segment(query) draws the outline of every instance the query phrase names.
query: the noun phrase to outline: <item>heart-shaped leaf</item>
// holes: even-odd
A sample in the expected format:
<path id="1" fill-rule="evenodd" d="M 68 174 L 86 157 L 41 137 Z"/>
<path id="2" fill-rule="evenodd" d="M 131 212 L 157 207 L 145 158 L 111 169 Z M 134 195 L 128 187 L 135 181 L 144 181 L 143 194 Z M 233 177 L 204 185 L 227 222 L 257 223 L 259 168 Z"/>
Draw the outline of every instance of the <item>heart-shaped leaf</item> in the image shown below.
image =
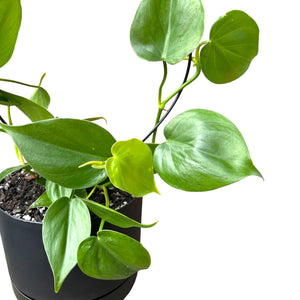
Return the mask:
<path id="1" fill-rule="evenodd" d="M 65 187 L 76 189 L 86 188 L 97 184 L 107 178 L 106 170 L 98 170 L 88 167 L 79 168 L 79 166 L 88 161 L 101 160 L 106 161 L 111 155 L 111 147 L 115 141 L 111 134 L 103 128 L 95 124 L 88 121 L 73 119 L 52 119 L 19 126 L 8 126 L 0 123 L 0 125 L 13 139 L 25 158 L 33 168 L 43 177 Z"/>
<path id="2" fill-rule="evenodd" d="M 127 278 L 134 274 L 138 271 L 149 267 L 151 262 L 150 256 L 147 250 L 137 241 L 123 234 L 113 231 L 104 230 L 98 233 L 97 237 L 89 237 L 80 244 L 77 256 L 78 264 L 81 270 L 87 275 L 98 279 L 115 280 Z"/>
<path id="3" fill-rule="evenodd" d="M 121 141 L 114 144 L 111 150 L 114 157 L 109 158 L 106 163 L 106 170 L 112 184 L 120 189 L 126 191 L 136 197 L 141 197 L 149 193 L 158 191 L 155 185 L 154 179 L 153 162 L 152 153 L 149 147 L 141 141 L 137 139 L 133 139 L 126 141 Z"/>
<path id="4" fill-rule="evenodd" d="M 202 48 L 200 57 L 202 69 L 204 74 L 211 82 L 220 84 L 230 82 L 238 78 L 245 73 L 254 57 L 258 54 L 258 47 L 259 29 L 255 21 L 248 15 L 241 11 L 235 10 L 229 12 L 218 20 L 212 27 L 210 33 L 210 42 Z"/>
<path id="5" fill-rule="evenodd" d="M 153 227 L 157 222 L 149 225 L 145 225 L 138 222 L 114 210 L 110 208 L 92 201 L 84 199 L 82 199 L 90 210 L 99 217 L 107 222 L 119 227 L 124 228 L 134 227 L 147 228 Z"/>
<path id="6" fill-rule="evenodd" d="M 200 0 L 142 0 L 142 1 L 137 11 L 131 27 L 130 36 L 132 46 L 137 55 L 149 61 L 158 61 L 163 60 L 171 64 L 174 64 L 180 61 L 197 47 L 201 40 L 204 28 L 204 10 Z"/>
<path id="7" fill-rule="evenodd" d="M 78 198 L 71 199 L 64 197 L 54 202 L 50 207 L 45 215 L 42 234 L 43 234 L 43 241 L 46 253 L 54 276 L 55 284 L 55 292 L 58 292 L 64 280 L 77 263 L 77 250 L 80 243 L 90 235 L 91 227 L 90 215 L 87 206 Z"/>
<path id="8" fill-rule="evenodd" d="M 10 106 L 15 106 L 19 109 L 32 121 L 37 121 L 42 120 L 49 119 L 53 118 L 53 115 L 45 108 L 36 103 L 29 100 L 23 97 L 6 92 L 2 90 L 0 90 L 0 104 Z"/>
<path id="9" fill-rule="evenodd" d="M 13 53 L 17 39 L 22 17 L 22 10 L 20 0 L 1 0 L 0 3 L 0 68 L 7 63 L 11 57 Z"/>
<path id="10" fill-rule="evenodd" d="M 245 141 L 235 125 L 223 116 L 217 113 L 211 111 L 199 109 L 194 109 L 183 113 L 172 119 L 165 128 L 164 133 L 167 141 L 156 148 L 154 155 L 154 166 L 156 171 L 165 182 L 176 188 L 188 191 L 207 191 L 222 187 L 240 180 L 250 175 L 262 176 L 254 166 L 251 160 Z"/>

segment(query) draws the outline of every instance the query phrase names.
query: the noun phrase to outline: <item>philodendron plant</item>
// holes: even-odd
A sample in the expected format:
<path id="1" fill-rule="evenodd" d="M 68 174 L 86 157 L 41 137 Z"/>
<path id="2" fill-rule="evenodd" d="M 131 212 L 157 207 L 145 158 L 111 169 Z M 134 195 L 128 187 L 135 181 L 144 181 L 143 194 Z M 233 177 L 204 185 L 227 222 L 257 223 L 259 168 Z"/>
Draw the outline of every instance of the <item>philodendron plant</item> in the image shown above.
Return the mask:
<path id="1" fill-rule="evenodd" d="M 156 132 L 178 99 L 183 89 L 199 78 L 201 71 L 208 80 L 216 84 L 229 83 L 243 75 L 258 52 L 259 29 L 254 20 L 244 12 L 235 10 L 226 13 L 213 24 L 208 40 L 202 40 L 204 25 L 204 9 L 200 0 L 142 0 L 138 8 L 130 30 L 131 45 L 138 56 L 146 60 L 162 62 L 163 75 L 158 91 L 158 109 L 154 129 L 142 140 L 134 138 L 126 141 L 118 141 L 105 129 L 89 120 L 65 118 L 55 118 L 48 110 L 50 96 L 42 86 L 42 80 L 37 86 L 6 79 L 1 80 L 32 86 L 35 90 L 30 100 L 0 89 L 0 104 L 7 106 L 8 118 L 1 117 L 1 131 L 12 137 L 21 165 L 7 169 L 0 174 L 0 180 L 12 172 L 23 168 L 35 173 L 45 181 L 46 191 L 32 206 L 48 206 L 43 225 L 43 242 L 55 278 L 55 291 L 58 292 L 64 280 L 77 263 L 83 272 L 92 277 L 103 279 L 119 279 L 126 278 L 150 265 L 150 255 L 140 243 L 124 234 L 103 229 L 105 221 L 120 227 L 150 227 L 156 224 L 143 225 L 110 208 L 107 188 L 114 186 L 138 198 L 153 192 L 158 193 L 154 177 L 159 176 L 172 187 L 186 191 L 209 191 L 231 184 L 251 175 L 262 176 L 253 164 L 243 137 L 235 125 L 219 113 L 202 109 L 194 109 L 183 112 L 170 121 L 164 128 L 165 140 L 160 143 L 156 142 Z M 2 0 L 0 4 L 0 67 L 8 62 L 13 52 L 21 22 L 21 9 L 20 0 Z M 182 85 L 166 98 L 162 100 L 162 90 L 167 77 L 168 65 L 177 64 L 186 60 L 187 70 Z M 10 109 L 14 105 L 32 121 L 24 125 L 13 125 Z M 91 224 L 89 209 L 102 219 L 97 236 L 90 236 Z M 101 205 L 88 199 L 95 189 L 102 189 L 105 196 L 106 205 Z M 192 64 L 195 74 L 188 76 Z M 92 188 L 92 192 L 87 196 L 86 188 Z M 145 142 L 152 134 L 152 143 Z"/>

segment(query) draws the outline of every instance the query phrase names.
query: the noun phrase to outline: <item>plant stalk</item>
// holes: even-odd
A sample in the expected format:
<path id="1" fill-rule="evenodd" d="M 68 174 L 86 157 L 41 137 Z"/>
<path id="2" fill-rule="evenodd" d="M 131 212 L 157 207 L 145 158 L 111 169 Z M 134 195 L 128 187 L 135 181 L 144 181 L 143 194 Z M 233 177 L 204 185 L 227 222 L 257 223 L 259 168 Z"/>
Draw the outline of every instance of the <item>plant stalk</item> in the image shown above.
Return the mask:
<path id="1" fill-rule="evenodd" d="M 109 197 L 107 189 L 105 185 L 102 185 L 101 187 L 103 190 L 105 198 L 105 206 L 108 207 L 109 207 Z M 102 219 L 100 225 L 99 230 L 98 232 L 102 231 L 105 223 L 105 221 L 106 220 Z"/>

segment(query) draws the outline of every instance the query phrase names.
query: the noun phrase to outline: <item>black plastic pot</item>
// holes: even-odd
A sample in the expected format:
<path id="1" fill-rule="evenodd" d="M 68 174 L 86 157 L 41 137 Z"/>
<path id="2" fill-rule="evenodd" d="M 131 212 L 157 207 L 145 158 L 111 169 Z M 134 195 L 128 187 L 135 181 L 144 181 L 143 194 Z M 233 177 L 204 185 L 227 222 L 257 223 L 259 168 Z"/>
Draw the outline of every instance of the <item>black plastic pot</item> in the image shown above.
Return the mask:
<path id="1" fill-rule="evenodd" d="M 0 209 L 0 230 L 8 268 L 13 288 L 17 299 L 22 300 L 100 300 L 123 300 L 130 291 L 136 279 L 136 275 L 124 280 L 98 280 L 87 276 L 76 266 L 71 272 L 63 284 L 58 294 L 54 293 L 54 284 L 52 272 L 43 246 L 42 237 L 42 223 L 37 223 L 25 221 L 11 216 Z M 142 198 L 137 198 L 120 209 L 119 211 L 139 222 L 141 221 Z M 106 229 L 112 229 L 127 234 L 139 241 L 140 239 L 140 228 L 134 228 L 122 229 L 106 223 Z M 92 234 L 96 234 L 100 221 L 99 217 L 92 220 Z"/>

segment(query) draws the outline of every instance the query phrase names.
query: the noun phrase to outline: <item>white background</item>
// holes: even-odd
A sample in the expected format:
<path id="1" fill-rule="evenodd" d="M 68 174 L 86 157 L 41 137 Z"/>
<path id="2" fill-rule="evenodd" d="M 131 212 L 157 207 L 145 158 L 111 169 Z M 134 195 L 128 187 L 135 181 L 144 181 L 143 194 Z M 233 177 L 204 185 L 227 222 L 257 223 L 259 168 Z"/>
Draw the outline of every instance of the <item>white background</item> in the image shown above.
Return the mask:
<path id="1" fill-rule="evenodd" d="M 143 222 L 160 221 L 153 229 L 142 230 L 142 242 L 152 255 L 152 264 L 150 269 L 139 273 L 138 278 L 127 300 L 180 299 L 213 300 L 300 300 L 300 228 L 299 169 L 300 165 L 299 120 L 299 32 L 297 1 L 243 0 L 203 0 L 206 13 L 206 28 L 203 40 L 208 39 L 210 27 L 218 17 L 233 9 L 244 10 L 256 20 L 260 28 L 260 50 L 246 74 L 232 84 L 218 85 L 211 84 L 202 76 L 186 91 L 171 116 L 191 108 L 203 108 L 217 111 L 232 120 L 242 133 L 247 143 L 254 163 L 264 177 L 264 181 L 256 177 L 251 177 L 231 186 L 207 193 L 187 193 L 170 188 L 157 177 L 157 185 L 162 195 L 151 194 L 144 198 Z M 135 137 L 142 139 L 151 128 L 156 114 L 157 91 L 162 75 L 162 63 L 149 63 L 138 58 L 131 48 L 129 40 L 129 28 L 140 0 L 121 1 L 85 0 L 27 0 L 23 3 L 23 22 L 13 59 L 0 71 L 0 77 L 38 84 L 41 74 L 48 72 L 43 85 L 51 95 L 52 103 L 49 109 L 55 116 L 83 118 L 93 116 L 104 116 L 109 123 L 98 122 L 114 135 L 117 140 L 124 140 Z M 0 246 L 0 265 L 1 299 L 14 300 L 2 248 Z M 1 169 L 18 164 L 12 144 L 7 137 L 1 134 Z M 170 68 L 170 75 L 165 92 L 165 97 L 182 81 L 185 64 Z M 1 88 L 30 97 L 32 90 L 1 83 Z M 0 108 L 3 116 L 6 109 Z"/>

